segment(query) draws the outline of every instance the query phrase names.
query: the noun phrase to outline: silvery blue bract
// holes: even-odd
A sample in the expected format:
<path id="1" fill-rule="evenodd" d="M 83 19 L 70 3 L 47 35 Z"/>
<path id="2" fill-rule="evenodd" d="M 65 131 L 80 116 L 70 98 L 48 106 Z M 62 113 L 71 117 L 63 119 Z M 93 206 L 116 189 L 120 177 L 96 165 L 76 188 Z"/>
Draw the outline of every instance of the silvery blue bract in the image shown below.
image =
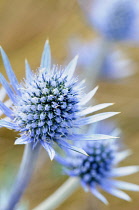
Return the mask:
<path id="1" fill-rule="evenodd" d="M 101 35 L 105 37 L 106 39 L 114 41 L 139 41 L 138 36 L 139 38 L 139 29 L 138 31 L 139 25 L 139 20 L 138 22 L 139 16 L 139 2 L 135 0 L 104 0 L 106 1 L 100 0 L 78 0 L 88 19 L 95 29 L 99 31 Z"/>
<path id="2" fill-rule="evenodd" d="M 79 177 L 81 184 L 86 191 L 90 191 L 99 199 L 106 204 L 108 204 L 107 200 L 97 189 L 100 188 L 109 193 L 115 196 L 125 200 L 130 201 L 130 197 L 119 189 L 135 191 L 139 191 L 139 186 L 137 185 L 126 182 L 113 179 L 113 178 L 118 177 L 129 175 L 139 171 L 139 166 L 135 166 L 117 167 L 117 164 L 123 160 L 132 153 L 130 150 L 123 151 L 119 151 L 119 143 L 118 139 L 116 140 L 110 140 L 94 141 L 82 142 L 82 147 L 90 156 L 84 156 L 81 154 L 70 151 L 65 158 L 64 158 L 59 155 L 56 156 L 56 160 L 64 166 L 64 170 L 66 174 L 70 176 Z M 106 125 L 102 127 L 99 127 L 99 133 L 103 132 L 107 133 L 107 129 Z M 111 135 L 115 135 L 119 134 L 119 130 L 109 131 L 108 134 Z M 91 130 L 87 133 L 91 135 L 93 132 L 92 127 Z"/>
<path id="3" fill-rule="evenodd" d="M 5 100 L 6 94 L 6 92 L 4 88 L 2 86 L 0 89 L 0 104 L 2 102 L 8 107 L 10 107 L 12 105 L 12 101 L 10 100 Z M 3 114 L 3 113 L 0 109 L 0 116 L 4 115 Z M 8 118 L 6 117 L 4 118 L 8 120 Z"/>
<path id="4" fill-rule="evenodd" d="M 79 137 L 74 131 L 76 127 L 79 127 L 108 118 L 118 113 L 112 112 L 106 112 L 87 117 L 84 116 L 87 115 L 111 105 L 110 103 L 102 104 L 92 107 L 86 107 L 86 103 L 93 97 L 97 90 L 97 88 L 94 89 L 87 94 L 83 93 L 83 82 L 78 82 L 76 78 L 73 78 L 73 74 L 77 63 L 77 56 L 64 68 L 56 66 L 51 66 L 51 56 L 49 43 L 47 41 L 44 48 L 39 69 L 34 74 L 26 60 L 25 64 L 26 70 L 26 78 L 22 84 L 19 84 L 10 64 L 7 56 L 1 47 L 1 53 L 4 64 L 10 83 L 8 83 L 1 73 L 0 78 L 0 82 L 6 90 L 7 94 L 13 103 L 10 109 L 0 101 L 0 107 L 3 112 L 10 120 L 10 122 L 6 120 L 0 120 L 0 126 L 6 127 L 20 132 L 20 137 L 16 139 L 15 144 L 25 144 L 32 143 L 33 149 L 37 144 L 41 144 L 48 152 L 51 159 L 54 159 L 55 151 L 53 148 L 54 143 L 58 144 L 63 149 L 69 149 L 77 151 L 86 155 L 86 152 L 82 149 L 75 147 L 65 141 L 68 140 L 72 140 Z M 107 138 L 102 135 L 94 135 L 88 137 L 93 140 Z M 81 140 L 87 140 L 88 136 L 85 134 L 79 136 Z"/>

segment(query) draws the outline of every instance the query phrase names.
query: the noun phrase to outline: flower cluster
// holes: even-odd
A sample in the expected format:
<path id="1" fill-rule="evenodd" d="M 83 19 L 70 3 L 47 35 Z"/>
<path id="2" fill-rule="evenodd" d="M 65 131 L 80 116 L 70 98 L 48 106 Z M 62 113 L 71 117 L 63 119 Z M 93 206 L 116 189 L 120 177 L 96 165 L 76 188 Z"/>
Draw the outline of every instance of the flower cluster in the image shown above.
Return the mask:
<path id="1" fill-rule="evenodd" d="M 105 139 L 106 135 L 93 135 L 88 137 L 87 134 L 79 135 L 74 132 L 75 128 L 105 119 L 116 114 L 115 112 L 107 112 L 87 117 L 84 116 L 99 110 L 112 105 L 111 103 L 97 105 L 97 106 L 87 108 L 85 105 L 94 95 L 98 88 L 94 89 L 87 94 L 83 93 L 83 82 L 78 82 L 77 78 L 73 78 L 73 74 L 77 63 L 77 56 L 68 64 L 66 68 L 62 68 L 57 66 L 51 66 L 51 56 L 49 43 L 46 42 L 42 56 L 40 67 L 35 73 L 32 72 L 29 65 L 26 60 L 26 80 L 21 84 L 19 84 L 13 71 L 7 56 L 2 48 L 1 49 L 2 57 L 6 71 L 10 81 L 10 85 L 5 79 L 1 73 L 0 77 L 0 81 L 7 93 L 13 104 L 10 109 L 1 102 L 0 106 L 5 115 L 11 119 L 11 122 L 0 120 L 0 126 L 6 127 L 20 132 L 21 137 L 16 140 L 14 144 L 25 144 L 32 143 L 33 149 L 37 144 L 41 144 L 48 152 L 51 159 L 54 159 L 55 152 L 53 148 L 53 144 L 56 143 L 62 148 L 74 150 L 80 153 L 86 154 L 85 151 L 69 144 L 65 140 L 72 140 L 76 139 L 85 140 L 89 139 L 93 140 L 100 139 Z"/>
<path id="2" fill-rule="evenodd" d="M 63 158 L 59 155 L 56 156 L 56 160 L 64 166 L 64 172 L 70 176 L 79 177 L 80 180 L 83 187 L 86 191 L 90 191 L 99 199 L 106 204 L 109 202 L 106 199 L 97 189 L 98 186 L 105 191 L 113 195 L 125 200 L 129 201 L 130 197 L 125 193 L 119 190 L 120 189 L 128 190 L 139 191 L 139 186 L 134 184 L 112 179 L 114 177 L 118 177 L 128 175 L 139 171 L 139 166 L 117 167 L 117 164 L 124 159 L 131 153 L 129 150 L 123 151 L 119 151 L 119 146 L 117 140 L 107 140 L 103 141 L 94 141 L 82 143 L 82 147 L 90 156 L 85 156 L 70 151 L 70 154 L 67 155 L 66 158 Z M 116 135 L 117 131 L 116 130 L 109 133 L 111 135 Z M 101 130 L 105 129 L 101 126 Z"/>
<path id="3" fill-rule="evenodd" d="M 112 103 L 105 103 L 94 105 L 88 105 L 93 98 L 97 91 L 98 86 L 86 94 L 84 91 L 85 87 L 85 80 L 79 81 L 79 78 L 74 76 L 78 58 L 77 56 L 66 66 L 53 65 L 51 61 L 51 49 L 48 41 L 46 41 L 42 55 L 39 67 L 33 72 L 27 60 L 25 62 L 25 70 L 26 76 L 23 81 L 19 83 L 13 70 L 9 60 L 4 50 L 0 46 L 0 51 L 3 63 L 7 74 L 8 82 L 0 72 L 0 128 L 3 127 L 16 131 L 20 134 L 15 141 L 15 144 L 26 144 L 21 164 L 13 185 L 10 189 L 0 190 L 0 210 L 25 210 L 29 208 L 26 203 L 18 203 L 24 192 L 31 178 L 41 146 L 47 151 L 52 161 L 54 159 L 63 166 L 64 173 L 70 177 L 55 193 L 33 210 L 48 209 L 55 209 L 81 184 L 85 191 L 89 191 L 100 200 L 107 205 L 108 203 L 107 199 L 100 193 L 99 188 L 110 194 L 127 201 L 132 200 L 123 190 L 139 191 L 139 185 L 113 179 L 139 172 L 139 166 L 131 166 L 119 167 L 118 164 L 131 154 L 131 150 L 121 150 L 121 145 L 118 140 L 119 129 L 113 129 L 111 121 L 110 124 L 99 122 L 118 114 L 118 112 L 108 112 L 96 113 L 114 104 Z M 109 79 L 120 79 L 134 74 L 134 67 L 133 62 L 125 58 L 124 54 L 114 48 L 117 42 L 135 43 L 139 42 L 139 1 L 135 0 L 77 0 L 91 25 L 100 33 L 101 37 L 98 41 L 90 42 L 83 44 L 78 40 L 72 40 L 71 45 L 72 56 L 76 52 L 80 55 L 79 64 L 81 70 L 84 70 L 82 76 L 88 80 L 88 86 L 96 83 L 98 78 Z M 63 150 L 65 156 L 57 153 L 55 149 L 58 145 Z M 7 95 L 9 100 L 4 100 Z"/>

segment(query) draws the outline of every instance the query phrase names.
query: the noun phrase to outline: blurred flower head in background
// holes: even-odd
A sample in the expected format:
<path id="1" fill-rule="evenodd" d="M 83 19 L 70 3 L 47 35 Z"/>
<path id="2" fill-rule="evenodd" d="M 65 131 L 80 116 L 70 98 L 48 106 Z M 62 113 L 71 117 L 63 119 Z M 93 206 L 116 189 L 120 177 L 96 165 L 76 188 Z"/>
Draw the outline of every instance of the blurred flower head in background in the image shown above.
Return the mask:
<path id="1" fill-rule="evenodd" d="M 77 54 L 79 55 L 78 66 L 83 72 L 86 76 L 93 77 L 95 71 L 99 71 L 98 74 L 98 78 L 96 79 L 118 80 L 133 75 L 135 72 L 135 64 L 128 58 L 126 58 L 125 54 L 121 51 L 120 50 L 116 50 L 113 48 L 109 49 L 109 51 L 105 54 L 104 58 L 100 61 L 100 54 L 102 50 L 102 48 L 100 40 L 97 40 L 88 42 L 84 42 L 79 39 L 74 38 L 70 40 L 69 45 L 69 55 L 70 53 L 73 57 Z M 99 69 L 95 69 L 96 66 L 97 68 L 97 62 L 98 62 L 102 62 Z"/>
<path id="2" fill-rule="evenodd" d="M 26 80 L 21 84 L 19 84 L 13 71 L 7 56 L 1 47 L 1 53 L 4 64 L 10 83 L 10 84 L 6 81 L 2 74 L 0 76 L 0 81 L 14 105 L 10 109 L 2 103 L 0 103 L 0 107 L 4 114 L 11 119 L 11 122 L 3 120 L 0 121 L 0 126 L 19 131 L 21 135 L 15 142 L 15 144 L 25 144 L 32 143 L 33 147 L 34 148 L 41 143 L 48 153 L 51 159 L 54 159 L 55 151 L 53 148 L 54 143 L 58 144 L 63 149 L 70 149 L 86 155 L 84 150 L 69 144 L 64 140 L 73 140 L 76 138 L 82 140 L 88 139 L 87 134 L 77 135 L 74 128 L 79 127 L 108 118 L 118 113 L 114 112 L 106 112 L 87 117 L 84 116 L 109 106 L 113 104 L 110 103 L 102 104 L 92 107 L 84 107 L 89 100 L 93 97 L 97 90 L 97 88 L 94 89 L 87 94 L 83 94 L 83 82 L 78 83 L 77 78 L 73 78 L 73 74 L 77 63 L 77 56 L 64 68 L 56 66 L 51 67 L 51 56 L 49 43 L 46 42 L 42 56 L 40 67 L 35 74 L 32 72 L 28 63 L 26 61 Z M 107 137 L 99 134 L 88 138 L 93 140 L 106 138 Z"/>
<path id="3" fill-rule="evenodd" d="M 79 3 L 85 14 L 87 18 L 91 24 L 102 36 L 111 41 L 124 41 L 139 42 L 139 2 L 135 0 L 104 0 L 106 1 L 100 0 L 78 0 Z"/>
<path id="4" fill-rule="evenodd" d="M 118 177 L 129 175 L 139 171 L 139 166 L 135 166 L 117 167 L 117 164 L 123 160 L 132 153 L 130 150 L 120 151 L 121 144 L 120 144 L 119 140 L 110 140 L 87 142 L 82 142 L 82 148 L 86 150 L 89 156 L 84 156 L 71 151 L 70 150 L 65 158 L 59 155 L 56 156 L 56 160 L 64 166 L 64 170 L 67 175 L 75 177 L 79 177 L 81 184 L 85 191 L 90 191 L 99 199 L 106 204 L 108 204 L 107 200 L 98 190 L 98 187 L 109 193 L 115 196 L 125 200 L 130 201 L 130 197 L 125 193 L 119 189 L 135 191 L 139 191 L 139 186 L 134 184 L 113 179 L 113 178 Z M 93 132 L 94 128 L 91 126 L 88 131 L 88 134 L 95 133 L 95 132 L 104 133 L 115 136 L 119 135 L 119 129 L 112 130 L 108 123 L 104 125 L 99 122 L 97 128 Z"/>

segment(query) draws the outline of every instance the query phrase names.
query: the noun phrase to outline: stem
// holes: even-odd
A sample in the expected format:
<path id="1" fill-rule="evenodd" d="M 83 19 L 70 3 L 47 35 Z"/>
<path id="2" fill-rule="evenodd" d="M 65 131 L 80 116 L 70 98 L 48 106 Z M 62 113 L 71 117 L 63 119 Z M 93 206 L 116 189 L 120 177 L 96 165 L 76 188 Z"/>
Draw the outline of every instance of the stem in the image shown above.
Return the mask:
<path id="1" fill-rule="evenodd" d="M 16 204 L 17 204 L 25 190 L 29 182 L 32 175 L 33 171 L 36 161 L 36 160 L 38 156 L 40 145 L 37 145 L 33 151 L 32 146 L 32 144 L 26 144 L 24 151 L 24 152 L 21 164 L 15 181 L 13 186 L 7 199 L 7 202 L 4 208 L 0 208 L 0 210 L 13 210 Z"/>
<path id="2" fill-rule="evenodd" d="M 80 186 L 80 182 L 79 178 L 70 178 L 55 192 L 49 197 L 36 207 L 32 210 L 51 210 L 55 209 L 67 199 L 77 188 L 78 187 Z"/>
<path id="3" fill-rule="evenodd" d="M 91 84 L 90 87 L 89 86 L 87 87 L 92 88 L 92 86 L 94 86 L 99 77 L 101 69 L 103 65 L 104 61 L 106 57 L 109 53 L 113 46 L 113 43 L 106 40 L 107 39 L 102 38 L 100 41 L 98 48 L 98 52 L 96 56 L 96 58 L 92 63 L 91 68 L 89 67 L 86 72 L 85 72 L 88 79 L 88 84 L 90 84 Z"/>

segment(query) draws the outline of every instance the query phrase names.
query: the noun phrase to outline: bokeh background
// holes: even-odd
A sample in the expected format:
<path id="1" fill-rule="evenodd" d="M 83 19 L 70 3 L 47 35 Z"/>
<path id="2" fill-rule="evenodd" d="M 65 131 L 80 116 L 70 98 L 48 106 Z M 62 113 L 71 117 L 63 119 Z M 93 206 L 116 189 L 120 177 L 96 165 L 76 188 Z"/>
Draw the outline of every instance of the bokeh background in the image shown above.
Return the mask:
<path id="1" fill-rule="evenodd" d="M 67 48 L 67 43 L 72 36 L 81 37 L 85 40 L 91 40 L 99 36 L 86 23 L 85 19 L 79 6 L 75 0 L 70 1 L 66 0 L 26 0 L 22 1 L 16 0 L 0 0 L 0 45 L 4 48 L 10 59 L 12 66 L 15 71 L 18 78 L 20 81 L 25 76 L 24 67 L 24 61 L 26 57 L 34 71 L 38 67 L 45 40 L 49 38 L 52 50 L 53 58 L 60 64 L 70 61 L 71 57 L 68 55 Z M 120 115 L 115 117 L 119 125 L 123 132 L 124 141 L 127 146 L 133 150 L 134 154 L 122 163 L 124 165 L 139 165 L 139 112 L 139 73 L 138 68 L 135 75 L 117 82 L 109 82 L 99 81 L 99 90 L 97 93 L 96 98 L 100 103 L 113 102 L 116 104 L 109 110 L 116 111 L 121 111 Z M 55 191 L 68 177 L 61 175 L 58 166 L 51 162 L 47 156 L 46 152 L 42 149 L 34 175 L 22 199 L 29 204 L 29 208 L 30 210 L 42 201 L 49 195 Z M 129 203 L 104 193 L 110 202 L 110 206 L 104 206 L 101 202 L 94 198 L 91 193 L 86 193 L 80 188 L 62 205 L 57 210 L 69 210 L 73 209 L 88 210 L 111 210 L 109 209 L 120 210 L 126 209 L 127 210 L 139 209 L 139 193 L 133 192 L 128 193 L 132 197 L 133 201 Z M 22 154 L 24 146 L 15 146 L 14 141 L 18 134 L 3 128 L 0 131 L 0 186 L 4 186 L 13 181 L 22 157 Z M 119 46 L 138 65 L 139 59 L 139 48 L 135 47 Z M 123 180 L 139 184 L 139 173 L 123 178 Z M 2 61 L 0 59 L 0 71 L 6 76 Z"/>

